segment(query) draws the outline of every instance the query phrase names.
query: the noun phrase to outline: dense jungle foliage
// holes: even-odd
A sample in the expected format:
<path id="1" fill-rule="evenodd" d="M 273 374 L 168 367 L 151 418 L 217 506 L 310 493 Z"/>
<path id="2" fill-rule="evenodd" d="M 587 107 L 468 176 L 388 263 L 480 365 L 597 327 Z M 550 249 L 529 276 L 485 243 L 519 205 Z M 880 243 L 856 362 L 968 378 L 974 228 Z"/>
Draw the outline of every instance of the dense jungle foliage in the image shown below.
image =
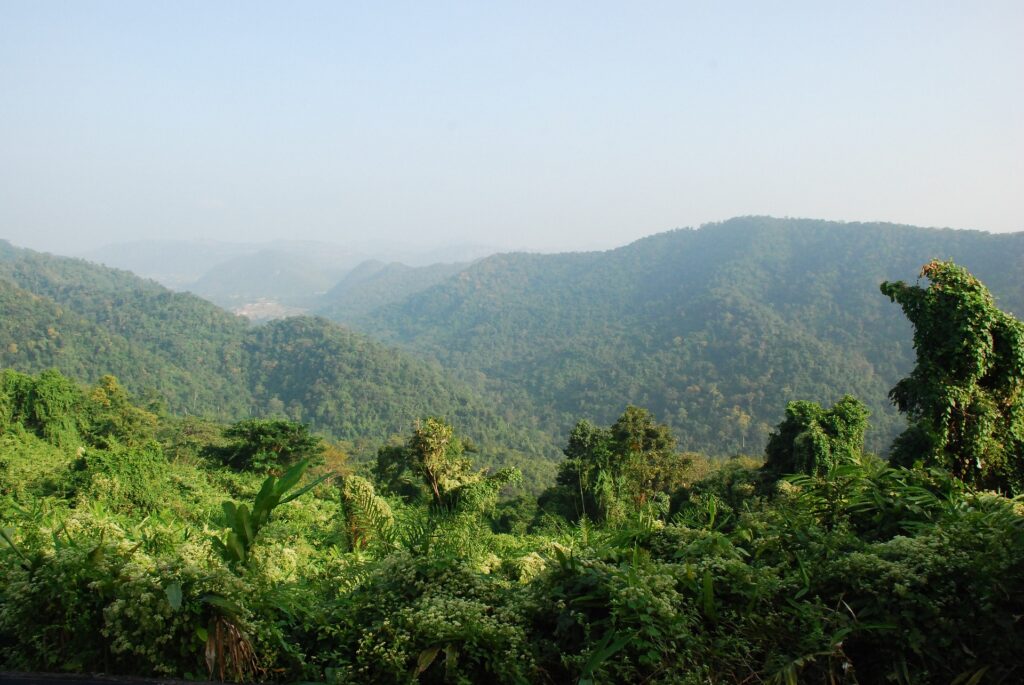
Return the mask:
<path id="1" fill-rule="evenodd" d="M 203 678 L 341 683 L 1001 683 L 1020 682 L 1024 668 L 1024 512 L 1019 475 L 1024 455 L 1024 325 L 999 310 L 981 282 L 950 262 L 930 262 L 918 284 L 885 283 L 882 291 L 905 307 L 913 325 L 917 365 L 891 392 L 910 421 L 890 464 L 864 451 L 868 407 L 851 395 L 828 407 L 804 399 L 779 407 L 764 461 L 741 457 L 723 461 L 680 451 L 680 436 L 648 410 L 630 405 L 607 425 L 581 419 L 566 436 L 557 475 L 541 496 L 502 497 L 520 476 L 515 469 L 480 470 L 486 452 L 447 421 L 426 415 L 406 428 L 403 439 L 381 444 L 371 465 L 348 464 L 341 449 L 288 419 L 246 420 L 227 425 L 167 413 L 160 402 L 131 397 L 112 376 L 83 387 L 56 371 L 0 373 L 0 669 L 122 673 Z"/>

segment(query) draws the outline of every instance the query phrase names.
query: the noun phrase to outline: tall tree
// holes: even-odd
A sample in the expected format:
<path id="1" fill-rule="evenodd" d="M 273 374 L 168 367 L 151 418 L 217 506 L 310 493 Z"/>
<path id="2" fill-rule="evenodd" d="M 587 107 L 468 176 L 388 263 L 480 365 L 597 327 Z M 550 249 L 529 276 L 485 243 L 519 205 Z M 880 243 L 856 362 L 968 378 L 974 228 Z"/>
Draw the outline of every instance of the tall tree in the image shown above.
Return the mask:
<path id="1" fill-rule="evenodd" d="M 899 282 L 884 282 L 880 290 L 900 305 L 913 326 L 917 362 L 913 371 L 890 391 L 890 398 L 908 418 L 911 426 L 893 442 L 892 460 L 899 464 L 941 465 L 969 484 L 1016 493 L 1024 492 L 1024 323 L 997 308 L 989 290 L 965 269 L 949 261 L 931 261 L 919 273 L 930 282 L 927 287 Z"/>
<path id="2" fill-rule="evenodd" d="M 656 493 L 668 493 L 681 485 L 680 479 L 689 458 L 676 452 L 677 441 L 667 425 L 657 423 L 649 410 L 630 405 L 610 429 L 613 447 L 620 456 L 622 466 L 619 478 L 621 494 L 629 499 L 634 506 L 640 506 Z"/>
<path id="3" fill-rule="evenodd" d="M 437 510 L 454 511 L 483 510 L 492 508 L 502 487 L 522 480 L 520 472 L 513 468 L 506 468 L 490 474 L 476 469 L 466 454 L 477 451 L 472 442 L 456 433 L 453 426 L 443 419 L 432 417 L 417 422 L 411 435 L 404 445 L 392 444 L 379 449 L 373 474 L 382 492 L 402 497 L 407 502 L 426 496 Z"/>

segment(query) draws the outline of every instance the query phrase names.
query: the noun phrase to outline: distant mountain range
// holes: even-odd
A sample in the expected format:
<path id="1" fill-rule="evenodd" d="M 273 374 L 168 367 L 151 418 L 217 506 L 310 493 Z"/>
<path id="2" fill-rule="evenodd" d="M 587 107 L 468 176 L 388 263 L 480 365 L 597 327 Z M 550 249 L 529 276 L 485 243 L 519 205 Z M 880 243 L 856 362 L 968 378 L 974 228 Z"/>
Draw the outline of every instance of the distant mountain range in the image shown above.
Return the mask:
<path id="1" fill-rule="evenodd" d="M 318 430 L 345 441 L 357 455 L 369 456 L 390 437 L 409 433 L 415 420 L 430 415 L 447 416 L 480 446 L 482 465 L 518 464 L 537 482 L 551 471 L 557 451 L 550 439 L 508 413 L 509 408 L 456 380 L 439 367 L 345 329 L 322 318 L 296 317 L 258 327 L 194 295 L 174 292 L 132 274 L 83 261 L 23 250 L 0 240 L 0 366 L 34 373 L 52 366 L 84 382 L 95 382 L 102 374 L 113 373 L 138 397 L 163 398 L 174 413 L 197 413 L 223 420 L 278 415 L 309 422 Z"/>
<path id="2" fill-rule="evenodd" d="M 212 241 L 138 241 L 104 246 L 76 256 L 108 266 L 127 270 L 176 290 L 193 292 L 221 306 L 259 320 L 275 318 L 291 313 L 312 311 L 328 307 L 340 307 L 339 311 L 348 311 L 336 293 L 324 298 L 332 288 L 345 288 L 344 279 L 355 270 L 364 273 L 375 270 L 374 265 L 406 271 L 398 280 L 413 283 L 421 282 L 422 278 L 413 275 L 419 267 L 429 267 L 424 278 L 439 272 L 437 262 L 467 262 L 498 252 L 495 248 L 472 245 L 412 249 L 407 247 L 366 244 L 350 247 L 332 243 L 309 241 L 276 241 L 269 243 L 227 243 Z M 355 305 L 354 310 L 363 311 L 363 306 Z M 376 303 L 382 294 L 374 294 Z"/>
<path id="3" fill-rule="evenodd" d="M 0 363 L 33 370 L 54 364 L 83 379 L 111 370 L 137 392 L 150 388 L 167 395 L 174 409 L 236 416 L 277 411 L 303 418 L 336 435 L 365 444 L 403 429 L 417 414 L 444 413 L 466 423 L 467 432 L 505 454 L 498 461 L 539 459 L 548 465 L 577 419 L 613 422 L 628 402 L 647 407 L 674 429 L 682 447 L 714 454 L 759 453 L 789 400 L 804 398 L 830 404 L 847 392 L 864 400 L 874 412 L 868 447 L 883 453 L 903 422 L 887 401 L 887 392 L 913 365 L 911 327 L 877 287 L 883 280 L 914 279 L 924 262 L 952 257 L 987 283 L 1005 310 L 1024 313 L 1024 234 L 994 234 L 893 225 L 747 217 L 653 236 L 611 251 L 546 255 L 515 253 L 417 266 L 355 257 L 341 267 L 342 254 L 329 258 L 337 271 L 317 270 L 293 252 L 279 258 L 272 249 L 227 256 L 198 279 L 223 302 L 240 294 L 237 283 L 259 282 L 268 301 L 251 305 L 287 314 L 289 302 L 362 332 L 357 334 L 319 319 L 290 319 L 255 328 L 212 305 L 118 271 L 5 247 L 0 265 L 1 292 L 12 312 L 0 327 Z"/>
<path id="4" fill-rule="evenodd" d="M 933 258 L 955 258 L 989 285 L 1003 308 L 1024 314 L 1024 233 L 996 235 L 973 231 L 941 230 L 877 223 L 866 224 L 750 217 L 656 235 L 611 251 L 552 255 L 504 254 L 481 260 L 436 285 L 347 321 L 370 336 L 400 345 L 420 357 L 435 360 L 469 382 L 536 408 L 538 424 L 553 435 L 563 435 L 580 416 L 610 423 L 628 402 L 646 406 L 672 425 L 684 447 L 716 453 L 760 452 L 769 429 L 778 422 L 787 401 L 804 398 L 829 403 L 850 392 L 868 403 L 874 414 L 868 446 L 883 452 L 903 422 L 887 401 L 887 392 L 913 365 L 911 330 L 900 310 L 878 291 L 882 280 L 914 279 L 922 265 Z"/>

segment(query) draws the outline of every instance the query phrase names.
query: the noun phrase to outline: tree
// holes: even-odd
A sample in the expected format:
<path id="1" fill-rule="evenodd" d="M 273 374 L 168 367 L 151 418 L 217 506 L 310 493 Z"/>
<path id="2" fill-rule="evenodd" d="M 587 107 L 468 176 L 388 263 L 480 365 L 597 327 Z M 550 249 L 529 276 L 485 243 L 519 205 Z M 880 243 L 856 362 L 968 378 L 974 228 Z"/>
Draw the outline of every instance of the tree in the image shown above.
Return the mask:
<path id="1" fill-rule="evenodd" d="M 310 434 L 308 425 L 286 420 L 247 419 L 233 424 L 224 431 L 224 436 L 229 442 L 223 446 L 209 448 L 207 453 L 233 468 L 263 471 L 285 468 L 304 460 L 316 459 L 325 451 L 321 437 Z"/>
<path id="2" fill-rule="evenodd" d="M 965 269 L 949 261 L 933 261 L 923 266 L 920 275 L 931 281 L 927 287 L 900 282 L 884 282 L 880 290 L 901 307 L 913 326 L 917 364 L 909 376 L 898 382 L 888 395 L 900 411 L 906 414 L 911 425 L 894 441 L 890 460 L 901 465 L 921 464 L 941 466 L 969 484 L 1014 493 L 1024 492 L 1024 323 L 997 308 L 989 290 Z"/>
<path id="3" fill-rule="evenodd" d="M 432 417 L 417 423 L 408 444 L 413 470 L 419 474 L 427 486 L 436 505 L 444 505 L 448 494 L 471 481 L 476 480 L 480 477 L 472 471 L 470 461 L 464 457 L 464 449 L 462 441 L 456 437 L 453 426 L 442 419 Z"/>
<path id="4" fill-rule="evenodd" d="M 378 491 L 385 495 L 396 496 L 407 502 L 413 502 L 427 496 L 425 487 L 421 477 L 412 471 L 413 457 L 406 441 L 399 443 L 392 443 L 382 446 L 378 450 L 372 473 Z"/>
<path id="5" fill-rule="evenodd" d="M 35 377 L 5 369 L 0 376 L 0 418 L 5 424 L 17 423 L 55 445 L 69 445 L 79 442 L 87 423 L 84 394 L 78 385 L 54 368 L 42 372 Z"/>
<path id="6" fill-rule="evenodd" d="M 825 410 L 818 403 L 807 401 L 796 401 L 788 403 L 785 413 L 786 417 L 770 435 L 765 451 L 766 457 L 765 470 L 776 475 L 799 473 L 811 475 L 824 475 L 840 464 L 853 462 L 863 450 L 864 436 L 868 423 L 869 412 L 866 406 L 854 397 L 846 395 L 829 410 Z"/>
<path id="7" fill-rule="evenodd" d="M 595 520 L 602 520 L 614 515 L 617 510 L 617 495 L 614 479 L 616 457 L 613 452 L 610 429 L 599 427 L 585 419 L 578 422 L 571 432 L 566 447 L 562 450 L 567 459 L 560 464 L 557 479 L 557 490 L 541 497 L 541 504 L 545 505 L 555 501 L 561 510 L 561 514 L 573 520 L 585 516 Z M 565 506 L 568 500 L 572 506 Z"/>
<path id="8" fill-rule="evenodd" d="M 585 515 L 597 521 L 620 519 L 629 510 L 637 510 L 659 493 L 667 495 L 681 486 L 689 458 L 676 452 L 676 440 L 667 426 L 656 422 L 648 410 L 630 405 L 611 427 L 602 428 L 586 420 L 579 421 L 571 433 L 566 447 L 563 451 L 567 458 L 560 466 L 557 480 L 562 499 L 570 499 L 573 507 L 562 507 L 577 517 Z"/>
<path id="9" fill-rule="evenodd" d="M 682 485 L 682 477 L 690 459 L 676 451 L 676 440 L 667 425 L 657 423 L 649 410 L 629 405 L 621 416 L 611 428 L 613 449 L 622 457 L 621 493 L 630 499 L 635 508 L 643 505 L 655 493 L 669 493 Z"/>
<path id="10" fill-rule="evenodd" d="M 92 443 L 104 446 L 119 442 L 127 446 L 137 446 L 153 438 L 157 427 L 157 416 L 132 404 L 131 399 L 113 375 L 104 375 L 88 395 L 91 417 L 89 435 Z"/>
<path id="11" fill-rule="evenodd" d="M 490 475 L 474 469 L 471 460 L 464 455 L 477 450 L 471 442 L 457 435 L 452 425 L 440 418 L 432 417 L 416 423 L 412 434 L 405 445 L 390 444 L 379 449 L 373 475 L 383 492 L 400 496 L 407 501 L 415 499 L 418 491 L 425 494 L 437 509 L 452 511 L 482 511 L 493 507 L 501 487 L 522 480 L 518 469 L 507 468 Z"/>

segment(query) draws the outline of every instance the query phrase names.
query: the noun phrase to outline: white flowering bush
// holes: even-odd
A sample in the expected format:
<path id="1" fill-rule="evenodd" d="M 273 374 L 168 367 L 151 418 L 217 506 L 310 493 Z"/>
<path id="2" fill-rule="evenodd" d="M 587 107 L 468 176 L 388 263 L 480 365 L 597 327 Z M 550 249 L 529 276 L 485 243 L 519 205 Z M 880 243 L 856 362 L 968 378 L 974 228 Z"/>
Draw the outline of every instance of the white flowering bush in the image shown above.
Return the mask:
<path id="1" fill-rule="evenodd" d="M 498 576 L 485 574 L 462 562 L 443 563 L 399 553 L 384 561 L 367 579 L 338 603 L 333 614 L 340 627 L 330 672 L 338 682 L 362 683 L 366 682 L 403 683 L 416 676 L 421 682 L 495 683 L 533 682 L 536 675 L 525 624 L 513 599 L 514 587 Z"/>
<path id="2" fill-rule="evenodd" d="M 54 670 L 103 670 L 108 658 L 105 641 L 97 639 L 97 628 L 103 625 L 103 609 L 112 601 L 116 584 L 121 580 L 125 568 L 134 552 L 124 539 L 92 538 L 80 533 L 78 537 L 55 538 L 56 544 L 48 550 L 22 550 L 21 555 L 6 554 L 3 558 L 3 581 L 0 591 L 0 631 L 4 662 L 16 668 L 44 668 Z"/>

